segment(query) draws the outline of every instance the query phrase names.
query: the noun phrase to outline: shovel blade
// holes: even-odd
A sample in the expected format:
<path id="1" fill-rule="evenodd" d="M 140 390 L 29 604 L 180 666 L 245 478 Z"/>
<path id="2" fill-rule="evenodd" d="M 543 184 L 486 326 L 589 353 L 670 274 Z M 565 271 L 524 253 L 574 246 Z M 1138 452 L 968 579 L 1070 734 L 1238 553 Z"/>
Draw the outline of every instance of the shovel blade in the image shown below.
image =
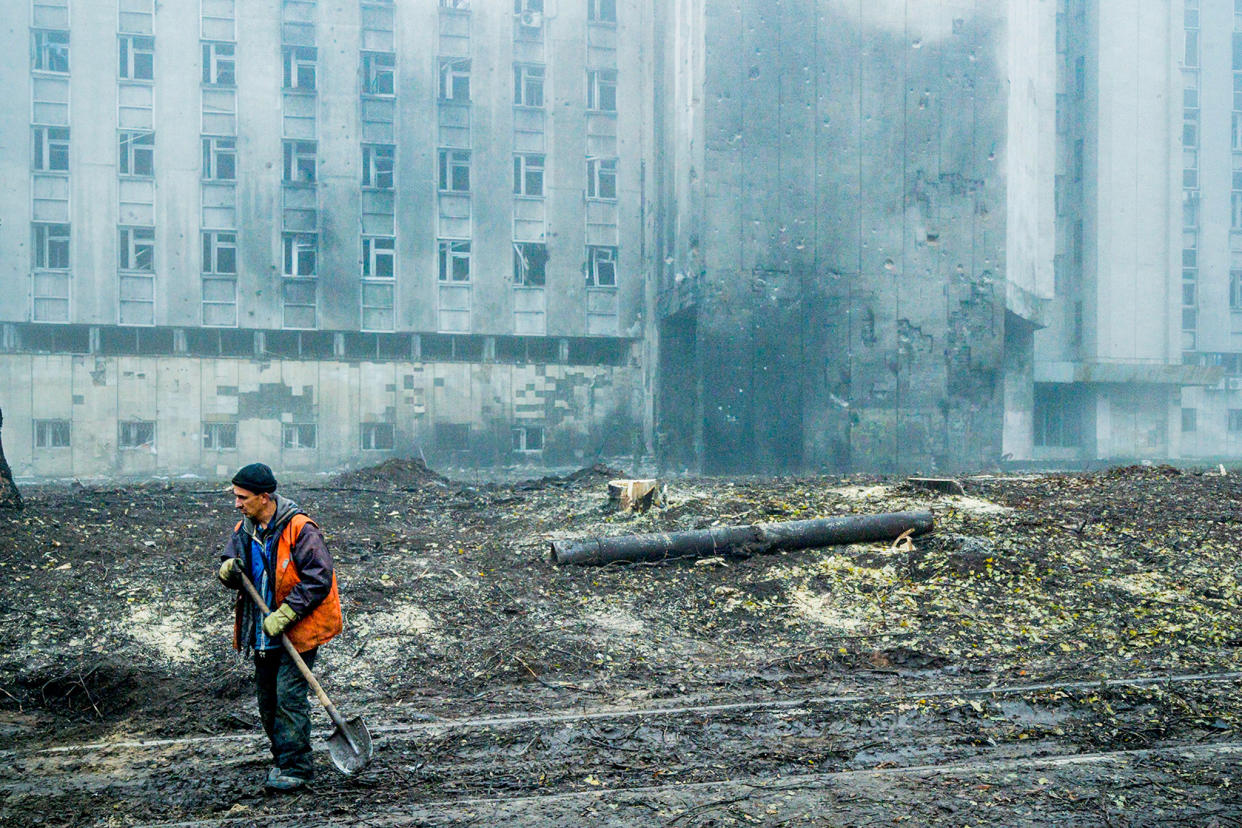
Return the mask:
<path id="1" fill-rule="evenodd" d="M 350 775 L 367 766 L 372 758 L 373 750 L 371 737 L 363 719 L 359 716 L 344 722 L 345 727 L 336 726 L 327 739 L 330 758 L 335 766 L 344 774 Z"/>

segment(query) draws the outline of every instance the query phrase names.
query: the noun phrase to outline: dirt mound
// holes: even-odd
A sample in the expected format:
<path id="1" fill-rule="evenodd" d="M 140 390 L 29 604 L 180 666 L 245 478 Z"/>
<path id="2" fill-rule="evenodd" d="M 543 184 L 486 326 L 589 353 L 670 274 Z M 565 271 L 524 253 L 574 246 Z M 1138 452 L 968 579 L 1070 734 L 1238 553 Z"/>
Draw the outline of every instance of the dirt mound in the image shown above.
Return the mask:
<path id="1" fill-rule="evenodd" d="M 545 476 L 540 478 L 519 483 L 514 486 L 514 490 L 525 491 L 531 491 L 553 486 L 563 487 L 593 485 L 601 482 L 624 477 L 624 473 L 603 464 L 598 463 L 591 466 L 580 469 L 565 475 L 555 476 Z"/>
<path id="2" fill-rule="evenodd" d="M 1165 478 L 1181 476 L 1183 471 L 1171 465 L 1162 464 L 1160 465 L 1133 465 L 1118 467 L 1110 469 L 1105 473 L 1108 478 Z"/>
<path id="3" fill-rule="evenodd" d="M 342 488 L 362 486 L 376 486 L 409 489 L 418 489 L 430 484 L 447 484 L 449 479 L 432 470 L 420 458 L 392 458 L 376 466 L 355 470 L 338 475 L 329 481 L 328 486 Z"/>

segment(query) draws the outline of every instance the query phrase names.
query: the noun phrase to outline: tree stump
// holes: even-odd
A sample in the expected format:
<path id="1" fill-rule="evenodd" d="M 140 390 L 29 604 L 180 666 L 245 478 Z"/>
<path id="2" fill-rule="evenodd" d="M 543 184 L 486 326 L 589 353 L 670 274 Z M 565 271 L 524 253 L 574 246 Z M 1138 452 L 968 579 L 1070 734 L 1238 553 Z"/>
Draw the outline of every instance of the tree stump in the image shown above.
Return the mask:
<path id="1" fill-rule="evenodd" d="M 19 491 L 13 479 L 11 470 L 4 455 L 2 441 L 0 439 L 0 509 L 10 509 L 21 510 L 24 505 Z M 2 430 L 3 420 L 2 410 L 0 410 L 0 430 Z"/>

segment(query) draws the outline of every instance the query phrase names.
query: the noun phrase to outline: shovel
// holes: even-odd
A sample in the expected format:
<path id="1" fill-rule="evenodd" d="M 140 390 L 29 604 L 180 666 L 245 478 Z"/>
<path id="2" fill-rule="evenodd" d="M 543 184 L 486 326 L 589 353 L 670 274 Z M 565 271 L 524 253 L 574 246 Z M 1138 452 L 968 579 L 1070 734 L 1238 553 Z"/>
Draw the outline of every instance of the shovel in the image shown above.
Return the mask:
<path id="1" fill-rule="evenodd" d="M 371 760 L 373 753 L 371 738 L 364 720 L 359 716 L 346 721 L 332 703 L 291 642 L 282 634 L 280 638 L 284 648 L 315 693 L 334 724 L 335 728 L 327 739 L 330 757 L 333 763 L 342 773 L 349 775 L 365 767 Z M 238 570 L 243 587 L 265 616 L 271 612 L 247 576 Z"/>

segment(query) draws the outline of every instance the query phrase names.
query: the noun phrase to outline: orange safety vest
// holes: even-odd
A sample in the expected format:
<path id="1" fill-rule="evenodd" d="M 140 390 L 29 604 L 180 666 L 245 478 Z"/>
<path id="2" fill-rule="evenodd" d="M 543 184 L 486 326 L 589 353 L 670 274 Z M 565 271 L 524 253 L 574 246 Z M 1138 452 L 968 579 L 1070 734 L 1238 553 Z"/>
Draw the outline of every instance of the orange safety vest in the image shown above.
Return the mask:
<path id="1" fill-rule="evenodd" d="M 284 633 L 298 652 L 305 652 L 326 642 L 342 631 L 343 621 L 336 576 L 334 571 L 329 594 L 309 614 L 293 623 Z M 304 514 L 296 514 L 288 521 L 280 534 L 276 549 L 275 574 L 275 606 L 268 608 L 275 611 L 301 579 L 290 554 L 302 529 L 307 523 L 314 523 Z M 235 610 L 234 648 L 240 651 L 242 642 L 243 603 L 251 600 L 243 590 L 239 595 Z M 237 532 L 243 523 L 239 522 L 235 528 Z"/>

